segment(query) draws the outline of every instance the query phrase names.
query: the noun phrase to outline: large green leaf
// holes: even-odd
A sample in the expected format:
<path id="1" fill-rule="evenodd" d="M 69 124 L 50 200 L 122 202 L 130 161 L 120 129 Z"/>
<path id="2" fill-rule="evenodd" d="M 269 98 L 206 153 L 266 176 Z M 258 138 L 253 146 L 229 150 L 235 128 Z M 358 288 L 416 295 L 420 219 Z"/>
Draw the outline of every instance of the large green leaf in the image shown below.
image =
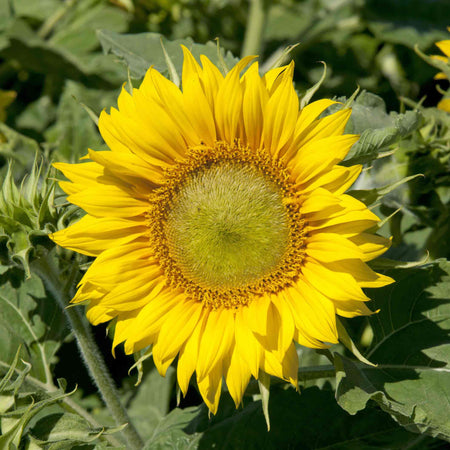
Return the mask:
<path id="1" fill-rule="evenodd" d="M 345 165 L 349 165 L 367 163 L 379 157 L 383 153 L 391 150 L 391 146 L 417 129 L 421 123 L 421 115 L 416 111 L 408 111 L 404 114 L 399 114 L 395 113 L 387 114 L 384 102 L 380 97 L 370 93 L 362 92 L 356 99 L 352 106 L 352 115 L 346 130 L 347 132 L 361 134 L 359 141 L 352 147 L 344 162 Z"/>
<path id="2" fill-rule="evenodd" d="M 130 73 L 133 78 L 142 78 L 150 66 L 152 66 L 162 73 L 168 73 L 168 69 L 161 41 L 163 42 L 165 48 L 173 63 L 178 74 L 181 75 L 183 57 L 181 45 L 184 45 L 191 50 L 194 56 L 198 58 L 201 53 L 209 57 L 213 63 L 220 67 L 217 46 L 215 43 L 209 42 L 206 44 L 196 44 L 190 38 L 171 41 L 166 40 L 161 34 L 157 33 L 123 34 L 119 34 L 108 30 L 99 30 L 98 37 L 105 53 L 111 53 L 115 55 L 128 66 Z M 237 61 L 229 51 L 224 57 L 225 63 L 231 68 Z"/>
<path id="3" fill-rule="evenodd" d="M 67 81 L 64 88 L 57 110 L 57 121 L 45 132 L 46 140 L 56 148 L 52 156 L 54 160 L 61 160 L 71 162 L 77 162 L 79 158 L 87 154 L 89 148 L 99 150 L 106 148 L 95 124 L 83 106 L 84 105 L 88 106 L 95 114 L 99 114 L 104 108 L 108 108 L 115 104 L 117 96 L 116 91 L 108 91 L 89 89 L 78 83 L 71 81 Z"/>
<path id="4" fill-rule="evenodd" d="M 305 389 L 300 395 L 292 389 L 272 389 L 269 406 L 271 421 L 271 432 L 267 430 L 260 401 L 247 403 L 244 408 L 237 409 L 229 396 L 223 396 L 218 414 L 209 419 L 206 407 L 175 410 L 168 414 L 144 448 L 150 450 L 197 449 L 215 449 L 219 450 L 246 449 L 252 450 L 303 449 L 340 449 L 353 450 L 382 448 L 389 449 L 401 449 L 417 438 L 401 428 L 387 415 L 375 408 L 370 408 L 352 417 L 336 405 L 332 390 L 320 390 L 316 387 Z M 426 449 L 431 441 L 424 441 L 422 448 Z"/>
<path id="5" fill-rule="evenodd" d="M 147 439 L 151 437 L 160 422 L 169 411 L 169 404 L 174 385 L 175 370 L 170 366 L 165 377 L 161 377 L 155 368 L 146 367 L 146 374 L 136 390 L 136 394 L 131 400 L 128 406 L 128 410 L 130 417 L 143 438 Z"/>
<path id="6" fill-rule="evenodd" d="M 0 123 L 0 175 L 6 171 L 6 164 L 4 169 L 1 168 L 2 160 L 12 159 L 18 167 L 16 167 L 19 176 L 23 176 L 23 172 L 19 172 L 19 167 L 22 169 L 30 169 L 33 164 L 36 155 L 40 153 L 40 149 L 39 145 L 36 141 L 21 134 L 9 127 L 4 123 Z"/>
<path id="7" fill-rule="evenodd" d="M 63 17 L 57 24 L 54 32 L 48 41 L 56 47 L 63 48 L 73 54 L 80 55 L 91 51 L 100 46 L 96 34 L 96 30 L 105 28 L 111 31 L 122 32 L 126 30 L 127 26 L 127 15 L 124 11 L 105 0 L 79 0 L 73 3 L 73 7 Z"/>
<path id="8" fill-rule="evenodd" d="M 11 24 L 5 32 L 4 39 L 0 40 L 0 55 L 7 59 L 16 61 L 24 70 L 42 74 L 51 74 L 57 79 L 70 79 L 82 82 L 94 87 L 110 87 L 118 84 L 126 77 L 126 73 L 110 57 L 101 54 L 81 55 L 75 55 L 63 47 L 57 46 L 39 37 L 26 22 L 19 19 Z"/>
<path id="9" fill-rule="evenodd" d="M 59 0 L 41 0 L 38 2 L 27 0 L 15 0 L 12 2 L 13 6 L 14 16 L 19 17 L 23 17 L 36 20 L 43 21 L 54 13 L 59 8 L 63 6 Z"/>
<path id="10" fill-rule="evenodd" d="M 423 47 L 427 47 L 439 40 L 448 38 L 445 31 L 448 24 L 448 18 L 450 14 L 450 3 L 446 0 L 398 0 L 394 1 L 388 0 L 366 0 L 366 7 L 363 11 L 363 15 L 367 19 L 369 28 L 376 36 L 384 41 L 405 45 L 412 48 L 415 44 L 419 44 Z"/>
<path id="11" fill-rule="evenodd" d="M 352 414 L 364 408 L 369 399 L 374 399 L 400 423 L 412 431 L 423 432 L 450 440 L 450 262 L 442 261 L 427 265 L 421 268 L 394 270 L 387 273 L 396 280 L 395 284 L 374 291 L 371 295 L 379 312 L 370 318 L 374 334 L 374 343 L 366 357 L 379 366 L 371 367 L 355 363 L 343 357 L 336 356 L 337 381 L 338 381 L 336 396 L 340 405 Z"/>
<path id="12" fill-rule="evenodd" d="M 1 339 L 0 352 L 1 371 L 3 372 L 5 368 L 12 359 L 19 346 L 22 345 L 21 357 L 32 364 L 31 374 L 43 382 L 52 384 L 52 368 L 56 361 L 55 355 L 64 338 L 68 333 L 63 315 L 59 307 L 46 297 L 42 282 L 38 277 L 32 275 L 31 277 L 19 285 L 7 282 L 0 286 L 0 335 Z"/>

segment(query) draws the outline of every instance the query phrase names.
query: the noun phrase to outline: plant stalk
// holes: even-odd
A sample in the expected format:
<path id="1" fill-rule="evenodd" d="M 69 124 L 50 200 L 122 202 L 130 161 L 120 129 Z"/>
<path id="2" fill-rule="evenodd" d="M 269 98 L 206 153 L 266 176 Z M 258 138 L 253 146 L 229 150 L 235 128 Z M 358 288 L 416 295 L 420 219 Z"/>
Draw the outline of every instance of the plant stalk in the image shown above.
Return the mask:
<path id="1" fill-rule="evenodd" d="M 65 4 L 61 7 L 55 11 L 56 12 L 47 19 L 40 28 L 37 33 L 40 38 L 44 39 L 48 37 L 48 36 L 56 25 L 66 14 L 75 4 L 76 0 L 66 0 Z"/>
<path id="2" fill-rule="evenodd" d="M 241 55 L 241 57 L 252 55 L 257 55 L 261 54 L 264 29 L 266 18 L 267 0 L 249 0 L 249 10 L 247 23 Z"/>
<path id="3" fill-rule="evenodd" d="M 68 291 L 65 287 L 57 271 L 52 262 L 47 258 L 43 257 L 32 264 L 32 270 L 42 279 L 47 290 L 58 303 L 64 312 L 77 340 L 78 345 L 86 365 L 91 375 L 101 394 L 103 399 L 117 426 L 128 424 L 122 431 L 130 450 L 141 450 L 144 444 L 137 431 L 131 421 L 126 410 L 122 404 L 116 388 L 107 368 L 102 355 L 93 337 L 89 326 L 84 319 L 77 308 L 67 308 L 70 298 Z"/>

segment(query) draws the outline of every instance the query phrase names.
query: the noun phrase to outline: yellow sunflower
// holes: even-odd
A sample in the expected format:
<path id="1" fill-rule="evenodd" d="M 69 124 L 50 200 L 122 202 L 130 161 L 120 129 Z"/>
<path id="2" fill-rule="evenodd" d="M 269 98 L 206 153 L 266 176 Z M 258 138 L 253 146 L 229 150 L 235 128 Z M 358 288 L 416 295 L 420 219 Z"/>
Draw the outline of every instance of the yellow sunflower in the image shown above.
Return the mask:
<path id="1" fill-rule="evenodd" d="M 442 52 L 446 56 L 440 55 L 432 55 L 431 58 L 448 64 L 449 63 L 450 51 L 450 40 L 443 40 L 435 43 L 435 44 Z M 440 72 L 434 76 L 435 79 L 447 79 L 446 73 Z M 450 27 L 447 27 L 448 31 L 450 31 Z"/>
<path id="2" fill-rule="evenodd" d="M 115 321 L 113 348 L 122 342 L 127 355 L 149 347 L 161 376 L 177 357 L 177 382 L 185 395 L 194 371 L 200 393 L 212 413 L 217 411 L 223 379 L 238 407 L 250 378 L 269 374 L 297 384 L 298 358 L 295 343 L 318 349 L 338 341 L 336 314 L 346 317 L 370 314 L 362 288 L 384 286 L 394 280 L 374 272 L 364 263 L 383 253 L 389 246 L 388 239 L 366 232 L 380 220 L 359 201 L 344 193 L 361 172 L 361 166 L 344 167 L 339 165 L 359 136 L 342 134 L 352 111 L 346 109 L 318 118 L 334 101 L 321 99 L 301 109 L 293 84 L 293 64 L 272 70 L 260 77 L 254 57 L 243 58 L 225 76 L 203 55 L 199 64 L 185 47 L 181 89 L 150 67 L 139 89 L 121 91 L 117 108 L 101 114 L 98 128 L 111 151 L 89 151 L 89 162 L 55 165 L 71 182 L 60 182 L 70 201 L 88 213 L 77 223 L 51 236 L 59 245 L 96 258 L 81 281 L 73 303 L 87 302 L 87 317 L 93 325 L 109 321 Z"/>
<path id="3" fill-rule="evenodd" d="M 442 52 L 446 56 L 440 55 L 431 55 L 431 58 L 449 64 L 450 50 L 450 40 L 445 40 L 434 43 Z M 443 98 L 437 105 L 438 108 L 445 111 L 450 112 L 450 98 Z M 447 75 L 443 72 L 440 72 L 435 75 L 434 79 L 448 79 Z M 450 27 L 448 27 L 448 31 L 450 31 Z"/>

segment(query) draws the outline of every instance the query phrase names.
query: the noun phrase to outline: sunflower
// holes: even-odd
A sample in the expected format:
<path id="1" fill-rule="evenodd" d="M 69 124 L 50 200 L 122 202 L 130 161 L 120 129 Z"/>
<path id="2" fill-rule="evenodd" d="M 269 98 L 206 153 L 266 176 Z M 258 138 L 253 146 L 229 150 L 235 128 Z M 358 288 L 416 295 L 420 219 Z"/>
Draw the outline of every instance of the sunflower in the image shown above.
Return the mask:
<path id="1" fill-rule="evenodd" d="M 431 58 L 435 60 L 445 62 L 443 63 L 449 64 L 450 50 L 450 40 L 442 40 L 444 41 L 439 41 L 434 44 L 441 50 L 441 51 L 446 56 L 440 55 L 431 55 Z M 444 98 L 437 104 L 437 108 L 445 111 L 450 112 L 450 98 Z M 448 79 L 448 76 L 443 72 L 438 72 L 434 78 L 438 80 Z M 450 31 L 450 27 L 447 27 L 448 31 Z"/>
<path id="2" fill-rule="evenodd" d="M 224 76 L 209 59 L 201 55 L 201 66 L 185 47 L 181 89 L 150 67 L 140 87 L 129 93 L 124 87 L 118 99 L 118 108 L 99 116 L 99 130 L 111 151 L 89 151 L 88 160 L 78 164 L 54 164 L 70 181 L 60 182 L 70 201 L 88 213 L 78 222 L 50 236 L 59 245 L 96 258 L 80 282 L 73 303 L 87 303 L 87 318 L 94 325 L 114 320 L 113 349 L 122 342 L 127 355 L 147 348 L 162 376 L 177 357 L 177 381 L 185 396 L 194 371 L 201 396 L 213 414 L 217 411 L 223 380 L 237 407 L 252 376 L 257 379 L 270 374 L 297 385 L 298 358 L 295 343 L 319 349 L 339 341 L 335 314 L 346 317 L 371 314 L 365 303 L 369 299 L 361 288 L 385 286 L 394 280 L 371 270 L 365 263 L 386 251 L 391 241 L 368 232 L 380 219 L 362 203 L 345 193 L 361 172 L 361 166 L 338 166 L 359 136 L 343 133 L 352 110 L 345 108 L 320 119 L 321 114 L 336 102 L 321 99 L 299 110 L 299 101 L 292 82 L 294 64 L 271 70 L 261 77 L 254 57 L 243 58 Z"/>
<path id="3" fill-rule="evenodd" d="M 450 51 L 450 40 L 443 40 L 435 43 L 435 44 L 441 51 L 446 56 L 440 55 L 432 55 L 431 58 L 436 60 L 441 61 L 447 64 L 449 64 Z M 441 72 L 435 75 L 434 79 L 446 79 L 448 78 L 445 73 Z M 450 31 L 450 27 L 447 27 L 448 31 Z"/>

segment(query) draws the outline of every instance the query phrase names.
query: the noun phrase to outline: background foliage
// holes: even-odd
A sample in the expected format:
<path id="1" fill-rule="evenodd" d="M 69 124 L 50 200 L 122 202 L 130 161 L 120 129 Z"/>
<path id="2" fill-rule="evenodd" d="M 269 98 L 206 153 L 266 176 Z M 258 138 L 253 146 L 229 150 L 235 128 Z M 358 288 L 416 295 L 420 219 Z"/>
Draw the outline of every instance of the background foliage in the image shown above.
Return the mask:
<path id="1" fill-rule="evenodd" d="M 450 37 L 446 30 L 450 14 L 448 0 L 282 0 L 261 2 L 267 18 L 258 50 L 265 69 L 279 59 L 287 45 L 301 43 L 289 54 L 295 61 L 295 85 L 300 95 L 320 80 L 325 60 L 328 74 L 315 98 L 338 97 L 345 101 L 360 86 L 347 132 L 362 134 L 344 164 L 365 163 L 365 171 L 351 192 L 384 218 L 379 233 L 393 237 L 393 248 L 373 265 L 398 280 L 394 285 L 368 292 L 377 315 L 345 322 L 354 342 L 375 367 L 364 364 L 338 344 L 326 355 L 299 347 L 301 395 L 275 379 L 270 398 L 271 431 L 267 433 L 257 385 L 250 385 L 242 408 L 237 410 L 225 392 L 218 414 L 211 419 L 192 385 L 188 397 L 178 405 L 173 369 L 162 379 L 146 359 L 142 371 L 127 373 L 134 361 L 119 352 L 113 360 L 104 326 L 93 331 L 128 412 L 148 449 L 271 448 L 426 449 L 445 448 L 450 438 L 450 265 L 446 260 L 450 252 L 450 114 L 435 107 L 450 83 L 432 79 L 437 70 L 413 52 L 416 43 L 425 54 L 439 53 L 432 43 Z M 77 208 L 67 205 L 55 183 L 50 161 L 76 162 L 89 148 L 106 148 L 92 118 L 114 104 L 122 84 L 129 80 L 136 85 L 151 64 L 169 76 L 160 37 L 178 72 L 182 63 L 180 43 L 219 62 L 214 39 L 219 36 L 225 63 L 231 67 L 242 51 L 251 1 L 235 0 L 0 0 L 0 293 L 0 449 L 125 448 L 120 425 L 114 422 L 92 383 L 77 350 L 73 334 L 48 285 L 36 274 L 39 261 L 50 261 L 62 292 L 68 297 L 90 260 L 54 246 L 45 235 L 66 226 L 81 215 Z M 137 376 L 143 376 L 140 386 L 134 387 Z"/>

